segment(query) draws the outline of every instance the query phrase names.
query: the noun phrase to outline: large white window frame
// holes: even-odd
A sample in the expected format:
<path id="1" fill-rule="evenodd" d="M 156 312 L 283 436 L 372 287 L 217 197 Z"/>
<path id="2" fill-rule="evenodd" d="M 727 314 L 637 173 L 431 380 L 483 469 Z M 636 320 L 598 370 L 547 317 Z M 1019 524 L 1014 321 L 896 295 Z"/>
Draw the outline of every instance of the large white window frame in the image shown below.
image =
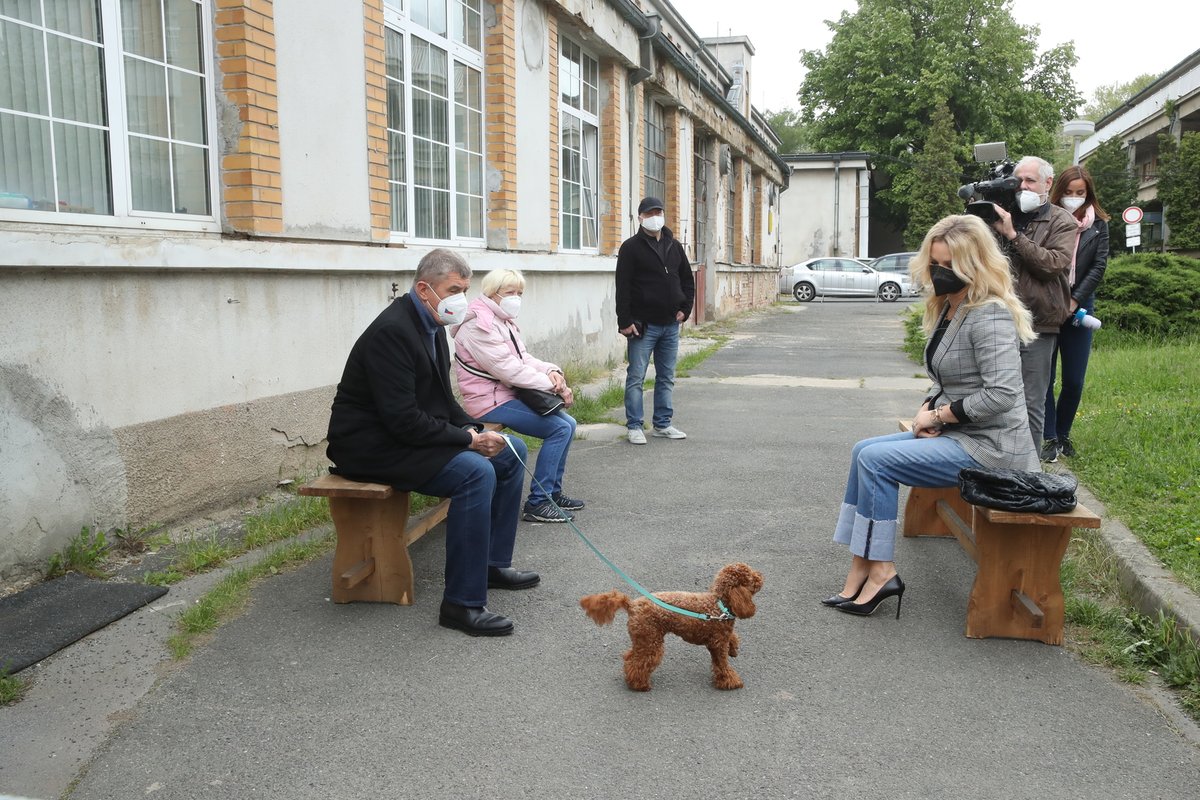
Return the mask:
<path id="1" fill-rule="evenodd" d="M 481 247 L 485 245 L 485 148 L 483 108 L 483 53 L 482 0 L 385 0 L 388 113 L 387 127 L 391 241 L 420 244 L 452 244 Z"/>
<path id="2" fill-rule="evenodd" d="M 157 0 L 159 30 L 137 29 L 123 17 L 123 4 L 132 9 L 138 5 L 120 0 L 96 0 L 95 30 L 79 24 L 55 27 L 48 23 L 64 7 L 41 0 L 23 0 L 5 8 L 16 16 L 0 15 L 0 23 L 11 37 L 17 31 L 41 47 L 31 54 L 35 77 L 47 80 L 47 106 L 44 112 L 15 108 L 16 103 L 0 107 L 0 134 L 16 125 L 50 125 L 49 184 L 53 198 L 29 198 L 24 207 L 17 207 L 21 194 L 0 186 L 0 222 L 111 227 L 148 230 L 219 231 L 218 211 L 220 203 L 215 103 L 211 0 Z M 102 156 L 107 180 L 108 205 L 102 212 L 74 211 L 63 185 L 65 157 L 72 150 L 59 135 L 60 131 L 94 131 L 104 136 L 100 149 L 92 148 L 92 170 Z M 94 105 L 101 119 L 80 120 L 61 115 L 54 95 L 85 92 L 78 69 L 69 73 L 75 80 L 69 83 L 56 77 L 48 64 L 53 49 L 74 48 L 75 54 L 99 50 L 101 98 Z M 137 207 L 145 199 L 153 177 L 144 173 L 140 182 L 132 178 L 136 151 L 159 150 L 171 204 L 188 210 L 164 211 Z M 28 150 L 13 157 L 0 151 L 0 184 L 6 172 L 35 171 L 32 138 Z M 132 91 L 147 101 L 140 111 L 160 112 L 156 124 L 144 113 L 131 120 L 128 93 Z M 174 167 L 191 160 L 193 181 L 184 185 Z M 182 102 L 181 88 L 189 84 L 203 106 Z M 140 43 L 162 44 L 167 51 L 158 56 L 137 50 Z M 182 120 L 199 127 L 199 135 L 181 136 L 176 132 Z M 202 213 L 194 213 L 197 190 L 203 193 L 207 206 Z M 169 27 L 172 19 L 194 22 L 194 28 Z M 191 63 L 180 63 L 182 54 L 190 50 Z M 46 210 L 35 207 L 48 204 L 61 210 Z M 185 38 L 194 29 L 195 40 Z M 71 22 L 83 23 L 82 15 Z"/>
<path id="3" fill-rule="evenodd" d="M 597 199 L 599 175 L 599 61 L 575 42 L 566 37 L 561 37 L 559 61 L 560 155 L 560 249 L 566 251 L 592 253 L 598 252 L 598 204 Z"/>

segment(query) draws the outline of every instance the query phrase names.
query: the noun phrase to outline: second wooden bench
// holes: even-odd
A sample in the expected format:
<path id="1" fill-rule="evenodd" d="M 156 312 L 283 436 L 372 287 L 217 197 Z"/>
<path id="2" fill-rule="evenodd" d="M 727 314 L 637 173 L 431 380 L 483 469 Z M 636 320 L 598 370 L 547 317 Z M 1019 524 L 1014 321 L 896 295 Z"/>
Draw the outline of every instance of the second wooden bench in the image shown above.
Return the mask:
<path id="1" fill-rule="evenodd" d="M 1035 640 L 1055 645 L 1062 644 L 1065 611 L 1060 576 L 1061 562 L 1074 528 L 1100 528 L 1101 518 L 1080 504 L 1069 513 L 1043 514 L 1006 511 L 968 504 L 956 488 L 913 488 L 909 492 L 901 529 L 904 537 L 955 537 L 978 566 L 968 603 L 965 635 L 971 638 L 1002 637 Z M 908 424 L 901 421 L 901 429 L 908 430 Z"/>

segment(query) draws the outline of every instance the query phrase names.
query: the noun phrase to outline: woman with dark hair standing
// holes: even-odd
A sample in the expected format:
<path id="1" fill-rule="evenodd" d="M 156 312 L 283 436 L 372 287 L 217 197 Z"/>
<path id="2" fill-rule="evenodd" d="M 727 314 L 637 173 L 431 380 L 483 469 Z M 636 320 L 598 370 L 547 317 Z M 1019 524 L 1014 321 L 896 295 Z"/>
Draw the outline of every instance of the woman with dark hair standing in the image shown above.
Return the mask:
<path id="1" fill-rule="evenodd" d="M 1080 308 L 1093 312 L 1096 291 L 1106 270 L 1109 246 L 1108 215 L 1098 203 L 1092 178 L 1083 166 L 1070 166 L 1059 175 L 1052 188 L 1050 200 L 1073 214 L 1077 221 L 1077 243 L 1069 277 L 1071 300 L 1071 315 L 1062 325 L 1051 362 L 1051 375 L 1046 397 L 1044 440 L 1041 455 L 1042 461 L 1055 462 L 1060 453 L 1069 458 L 1077 454 L 1070 436 L 1073 421 L 1081 401 L 1086 370 L 1094 331 L 1076 319 L 1075 312 Z M 1061 389 L 1056 403 L 1054 392 L 1054 377 L 1059 357 L 1062 361 Z"/>

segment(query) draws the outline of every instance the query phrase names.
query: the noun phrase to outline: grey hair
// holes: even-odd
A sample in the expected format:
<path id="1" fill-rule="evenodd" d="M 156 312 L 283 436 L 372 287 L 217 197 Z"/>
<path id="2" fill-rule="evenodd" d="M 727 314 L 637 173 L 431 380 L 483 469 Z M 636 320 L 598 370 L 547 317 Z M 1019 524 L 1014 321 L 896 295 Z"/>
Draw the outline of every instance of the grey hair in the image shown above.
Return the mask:
<path id="1" fill-rule="evenodd" d="M 443 248 L 437 248 L 427 253 L 419 262 L 413 284 L 418 282 L 433 283 L 453 274 L 466 279 L 470 279 L 473 272 L 463 257 L 453 251 Z"/>
<path id="2" fill-rule="evenodd" d="M 1038 169 L 1039 179 L 1044 182 L 1053 180 L 1054 174 L 1054 168 L 1052 164 L 1042 158 L 1034 156 L 1025 156 L 1016 164 L 1016 168 L 1020 168 L 1023 164 L 1030 163 L 1036 164 Z"/>

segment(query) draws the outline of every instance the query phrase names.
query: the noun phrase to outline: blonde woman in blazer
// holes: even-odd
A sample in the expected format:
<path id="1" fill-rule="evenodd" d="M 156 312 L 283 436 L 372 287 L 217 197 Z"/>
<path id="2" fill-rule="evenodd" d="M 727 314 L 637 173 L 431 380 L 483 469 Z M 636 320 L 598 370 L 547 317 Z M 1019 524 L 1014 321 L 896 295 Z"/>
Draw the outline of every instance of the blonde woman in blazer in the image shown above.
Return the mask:
<path id="1" fill-rule="evenodd" d="M 955 486 L 961 468 L 1006 468 L 1031 471 L 1040 467 L 1029 431 L 1021 372 L 1020 345 L 1035 339 L 1030 313 L 1017 298 L 1007 263 L 987 225 L 976 216 L 960 215 L 945 218 L 932 227 L 909 267 L 915 283 L 928 287 L 922 324 L 929 336 L 924 362 L 933 385 L 913 420 L 912 431 L 865 439 L 854 446 L 844 499 L 833 540 L 849 547 L 853 558 L 842 591 L 821 602 L 850 614 L 869 615 L 888 597 L 897 596 L 897 618 L 905 586 L 894 566 L 893 555 L 897 524 L 899 484 L 920 487 Z"/>

